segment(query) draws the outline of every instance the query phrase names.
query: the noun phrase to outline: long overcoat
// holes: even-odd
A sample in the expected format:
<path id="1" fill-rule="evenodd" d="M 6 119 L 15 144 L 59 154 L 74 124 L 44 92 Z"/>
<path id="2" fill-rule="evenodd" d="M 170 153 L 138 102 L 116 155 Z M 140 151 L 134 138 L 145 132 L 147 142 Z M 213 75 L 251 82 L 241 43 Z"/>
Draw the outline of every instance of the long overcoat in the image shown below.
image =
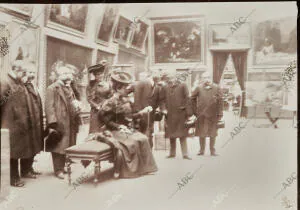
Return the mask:
<path id="1" fill-rule="evenodd" d="M 31 115 L 31 119 L 33 119 L 32 123 L 33 122 L 31 131 L 33 136 L 32 139 L 33 144 L 38 148 L 40 148 L 39 151 L 43 150 L 44 144 L 43 138 L 44 138 L 43 116 L 42 104 L 40 95 L 38 91 L 31 83 L 27 83 L 26 86 L 30 99 L 30 105 L 29 107 Z"/>
<path id="2" fill-rule="evenodd" d="M 192 115 L 192 111 L 189 100 L 189 92 L 186 84 L 177 82 L 176 84 L 172 85 L 169 84 L 163 87 L 162 88 L 160 94 L 160 100 L 161 106 L 167 110 L 167 114 L 165 128 L 165 136 L 168 138 L 186 137 L 188 134 L 188 128 L 184 125 L 189 116 Z"/>
<path id="3" fill-rule="evenodd" d="M 76 136 L 78 131 L 79 121 L 78 123 L 79 117 L 73 114 L 72 108 L 69 104 L 68 100 L 63 89 L 63 84 L 60 83 L 60 81 L 56 81 L 56 82 L 50 85 L 47 89 L 46 93 L 45 110 L 46 114 L 47 124 L 48 125 L 52 123 L 57 123 L 57 131 L 62 133 L 62 137 L 61 141 L 57 145 L 50 149 L 47 149 L 47 151 L 61 154 L 65 154 L 65 149 L 76 144 Z"/>
<path id="4" fill-rule="evenodd" d="M 204 87 L 204 85 L 202 84 L 193 90 L 191 96 L 191 100 L 193 111 L 197 118 L 195 135 L 202 137 L 207 137 L 205 136 L 213 137 L 217 136 L 217 130 L 218 116 L 223 116 L 223 105 L 222 94 L 221 90 L 219 86 L 215 84 L 211 84 L 209 88 Z"/>
<path id="5" fill-rule="evenodd" d="M 11 158 L 15 159 L 24 158 L 31 158 L 41 150 L 41 143 L 33 142 L 33 135 L 32 130 L 35 123 L 32 118 L 33 114 L 30 108 L 30 98 L 27 90 L 24 84 L 14 78 L 10 75 L 6 76 L 8 77 L 2 78 L 1 85 L 1 128 L 5 128 L 9 129 L 10 139 L 10 154 Z"/>

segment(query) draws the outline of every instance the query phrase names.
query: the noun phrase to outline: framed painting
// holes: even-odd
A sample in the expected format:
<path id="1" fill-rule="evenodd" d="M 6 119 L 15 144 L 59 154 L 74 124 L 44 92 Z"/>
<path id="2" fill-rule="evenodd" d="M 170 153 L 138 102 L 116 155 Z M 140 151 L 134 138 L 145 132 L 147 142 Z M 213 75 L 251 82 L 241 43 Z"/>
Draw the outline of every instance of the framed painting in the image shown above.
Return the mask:
<path id="1" fill-rule="evenodd" d="M 6 28 L 9 31 L 10 37 L 8 44 L 9 46 L 9 52 L 10 62 L 12 62 L 16 60 L 26 60 L 33 63 L 38 67 L 39 56 L 39 43 L 40 37 L 39 39 L 40 34 L 39 27 L 32 24 L 24 26 L 23 21 L 14 20 L 8 24 Z"/>
<path id="2" fill-rule="evenodd" d="M 0 4 L 0 11 L 4 12 L 17 17 L 22 18 L 20 19 L 30 20 L 32 15 L 34 5 L 30 4 Z"/>
<path id="3" fill-rule="evenodd" d="M 241 49 L 250 48 L 251 46 L 251 30 L 250 23 L 246 22 L 245 23 L 238 28 L 238 29 L 233 32 L 232 33 L 231 26 L 232 28 L 232 23 L 217 24 L 211 24 L 209 27 L 209 45 L 210 49 Z"/>
<path id="4" fill-rule="evenodd" d="M 48 86 L 55 81 L 55 78 L 52 78 L 54 70 L 61 65 L 66 65 L 73 69 L 74 74 L 74 78 L 80 97 L 80 99 L 83 103 L 83 111 L 89 111 L 89 105 L 87 101 L 86 94 L 86 89 L 88 82 L 88 73 L 87 69 L 91 64 L 92 53 L 92 49 L 87 48 L 54 38 L 50 37 L 47 37 L 46 65 L 46 72 L 47 86 Z"/>
<path id="5" fill-rule="evenodd" d="M 132 48 L 142 51 L 145 51 L 145 41 L 147 36 L 148 28 L 149 26 L 145 23 L 141 21 L 137 22 L 139 23 L 135 23 L 133 29 L 134 27 L 132 38 L 131 44 Z"/>
<path id="6" fill-rule="evenodd" d="M 97 42 L 101 44 L 108 45 L 108 44 L 111 40 L 113 33 L 114 29 L 116 26 L 116 22 L 119 10 L 119 6 L 117 5 L 105 5 L 105 8 L 101 23 L 98 28 L 99 28 L 97 32 Z"/>
<path id="7" fill-rule="evenodd" d="M 88 10 L 88 4 L 53 4 L 48 6 L 48 21 L 47 26 L 64 32 L 73 34 L 74 35 L 78 35 L 83 36 L 85 31 L 86 25 L 86 21 Z"/>
<path id="8" fill-rule="evenodd" d="M 286 65 L 292 61 L 297 59 L 297 17 L 285 17 L 287 18 L 275 19 L 269 20 L 257 23 L 255 25 L 253 34 L 254 34 L 253 41 L 254 39 L 254 56 L 253 65 Z"/>
<path id="9" fill-rule="evenodd" d="M 154 46 L 151 48 L 153 49 L 152 54 L 154 59 L 153 63 L 157 64 L 162 63 L 168 64 L 169 63 L 187 63 L 196 62 L 202 64 L 204 63 L 204 37 L 204 27 L 205 25 L 203 16 L 192 16 L 194 17 L 164 18 L 158 18 L 152 19 L 152 42 Z"/>
<path id="10" fill-rule="evenodd" d="M 121 44 L 128 46 L 129 44 L 129 40 L 130 36 L 131 28 L 132 21 L 129 20 L 122 16 L 120 16 L 119 19 L 117 26 L 115 30 L 114 36 L 114 40 Z"/>

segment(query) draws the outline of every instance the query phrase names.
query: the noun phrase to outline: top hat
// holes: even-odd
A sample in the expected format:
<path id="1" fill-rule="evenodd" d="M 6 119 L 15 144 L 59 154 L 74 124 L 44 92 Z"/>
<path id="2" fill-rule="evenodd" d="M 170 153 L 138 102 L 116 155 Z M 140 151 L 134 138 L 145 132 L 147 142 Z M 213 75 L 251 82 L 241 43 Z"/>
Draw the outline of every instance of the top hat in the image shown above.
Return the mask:
<path id="1" fill-rule="evenodd" d="M 88 67 L 88 71 L 89 73 L 93 73 L 102 72 L 100 73 L 104 72 L 105 67 L 106 66 L 102 64 L 99 64 L 95 65 Z"/>
<path id="2" fill-rule="evenodd" d="M 127 72 L 125 72 L 121 70 L 116 70 L 114 71 L 113 71 L 111 75 L 111 79 L 116 82 L 118 82 L 124 84 L 129 84 L 133 82 L 133 77 Z"/>

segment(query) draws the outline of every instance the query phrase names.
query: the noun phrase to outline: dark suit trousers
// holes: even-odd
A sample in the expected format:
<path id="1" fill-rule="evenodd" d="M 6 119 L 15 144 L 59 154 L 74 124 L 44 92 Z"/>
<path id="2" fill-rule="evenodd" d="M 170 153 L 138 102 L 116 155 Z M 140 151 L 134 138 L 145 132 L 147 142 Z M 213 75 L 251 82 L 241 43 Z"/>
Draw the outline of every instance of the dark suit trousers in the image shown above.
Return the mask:
<path id="1" fill-rule="evenodd" d="M 186 137 L 182 137 L 181 139 L 180 137 L 180 142 L 181 146 L 182 156 L 185 157 L 183 156 L 188 156 L 187 148 L 187 144 Z M 176 138 L 170 138 L 170 156 L 176 156 Z"/>
<path id="2" fill-rule="evenodd" d="M 53 164 L 54 172 L 56 173 L 60 171 L 62 171 L 60 172 L 64 171 L 65 162 L 66 158 L 66 156 L 61 154 L 52 152 L 52 156 Z"/>
<path id="3" fill-rule="evenodd" d="M 25 175 L 29 172 L 31 171 L 34 158 L 34 157 L 30 158 L 24 158 L 20 159 L 20 163 L 21 175 Z M 19 164 L 18 159 L 10 159 L 10 174 L 11 180 L 15 180 L 20 179 L 19 168 Z"/>
<path id="4" fill-rule="evenodd" d="M 204 137 L 200 137 L 200 152 L 203 153 L 204 153 L 205 149 L 206 142 L 206 138 Z M 216 137 L 210 137 L 210 151 L 211 153 L 215 153 L 215 143 Z"/>
<path id="5" fill-rule="evenodd" d="M 153 148 L 153 138 L 154 126 L 154 122 L 150 120 L 149 128 L 148 126 L 148 122 L 147 122 L 143 120 L 142 121 L 141 119 L 139 127 L 140 125 L 140 127 L 139 131 L 144 134 L 148 137 L 148 139 L 151 149 Z"/>

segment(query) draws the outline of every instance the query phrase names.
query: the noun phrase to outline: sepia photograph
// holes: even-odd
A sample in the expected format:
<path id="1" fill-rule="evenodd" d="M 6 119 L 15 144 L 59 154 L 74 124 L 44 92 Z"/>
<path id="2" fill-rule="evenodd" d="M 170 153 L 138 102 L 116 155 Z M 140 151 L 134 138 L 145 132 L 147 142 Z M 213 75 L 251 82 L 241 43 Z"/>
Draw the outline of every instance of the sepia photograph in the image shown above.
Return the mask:
<path id="1" fill-rule="evenodd" d="M 1 126 L 0 161 L 0 210 L 216 210 L 294 210 L 298 209 L 298 99 L 297 22 L 298 10 L 296 1 L 266 2 L 180 2 L 119 3 L 104 1 L 98 3 L 40 4 L 12 4 L 8 2 L 0 4 L 0 122 Z"/>

